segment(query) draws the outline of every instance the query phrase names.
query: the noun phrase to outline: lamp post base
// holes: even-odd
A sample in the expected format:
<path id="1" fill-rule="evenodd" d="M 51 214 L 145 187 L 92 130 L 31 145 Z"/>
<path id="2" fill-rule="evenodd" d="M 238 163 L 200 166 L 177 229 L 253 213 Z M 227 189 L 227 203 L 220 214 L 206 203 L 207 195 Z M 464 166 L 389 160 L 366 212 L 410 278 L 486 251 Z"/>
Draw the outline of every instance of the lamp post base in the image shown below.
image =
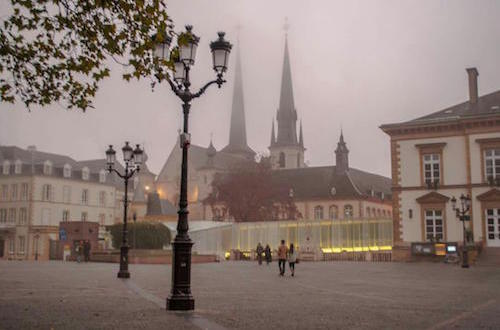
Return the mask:
<path id="1" fill-rule="evenodd" d="M 194 310 L 195 302 L 194 298 L 190 295 L 189 296 L 179 295 L 172 295 L 167 298 L 166 303 L 166 308 L 167 310 L 178 311 L 185 311 Z"/>
<path id="2" fill-rule="evenodd" d="M 117 275 L 118 278 L 130 278 L 130 274 L 128 268 L 128 254 L 129 246 L 127 245 L 123 245 L 121 246 L 120 263 L 120 269 Z"/>
<path id="3" fill-rule="evenodd" d="M 463 256 L 462 268 L 469 268 L 468 257 L 468 252 L 469 251 L 465 250 L 463 252 L 462 258 Z"/>
<path id="4" fill-rule="evenodd" d="M 130 274 L 128 270 L 123 271 L 121 270 L 120 270 L 117 275 L 118 278 L 130 278 Z"/>

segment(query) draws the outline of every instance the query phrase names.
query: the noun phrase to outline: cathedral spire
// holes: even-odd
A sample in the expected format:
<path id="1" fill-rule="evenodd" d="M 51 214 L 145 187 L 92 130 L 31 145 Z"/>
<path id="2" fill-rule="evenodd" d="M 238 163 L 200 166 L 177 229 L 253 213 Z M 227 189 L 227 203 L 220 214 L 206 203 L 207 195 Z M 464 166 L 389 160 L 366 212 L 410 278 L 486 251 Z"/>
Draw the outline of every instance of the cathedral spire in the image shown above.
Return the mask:
<path id="1" fill-rule="evenodd" d="M 274 119 L 272 121 L 272 126 L 271 137 L 270 146 L 274 146 L 276 142 L 275 136 L 275 132 Z"/>
<path id="2" fill-rule="evenodd" d="M 233 94 L 231 118 L 229 142 L 227 146 L 221 151 L 225 152 L 237 154 L 248 157 L 254 158 L 255 152 L 247 146 L 246 127 L 244 105 L 242 74 L 239 44 L 237 46 L 236 58 L 235 79 Z"/>
<path id="3" fill-rule="evenodd" d="M 294 103 L 291 69 L 288 47 L 288 37 L 285 37 L 285 44 L 283 66 L 281 85 L 279 109 L 277 113 L 278 127 L 277 144 L 282 145 L 297 145 L 297 136 L 296 127 L 297 115 Z"/>
<path id="4" fill-rule="evenodd" d="M 342 128 L 338 144 L 337 145 L 337 149 L 335 150 L 336 158 L 336 165 L 335 169 L 337 174 L 342 174 L 346 173 L 349 169 L 348 155 L 349 151 L 344 140 Z"/>

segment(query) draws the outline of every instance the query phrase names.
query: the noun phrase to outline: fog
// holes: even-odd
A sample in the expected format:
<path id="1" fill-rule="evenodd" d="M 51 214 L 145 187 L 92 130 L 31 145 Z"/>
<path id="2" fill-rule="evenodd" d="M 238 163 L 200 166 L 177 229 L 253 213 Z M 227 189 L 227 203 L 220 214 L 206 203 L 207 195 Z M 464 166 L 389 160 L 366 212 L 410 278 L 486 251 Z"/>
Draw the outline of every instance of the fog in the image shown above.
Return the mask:
<path id="1" fill-rule="evenodd" d="M 170 15 L 179 31 L 186 24 L 192 24 L 201 41 L 191 77 L 194 89 L 214 77 L 208 43 L 216 38 L 216 32 L 223 29 L 234 44 L 239 40 L 242 63 L 248 145 L 257 152 L 266 152 L 270 139 L 271 121 L 275 118 L 278 105 L 285 36 L 284 25 L 286 16 L 290 25 L 288 36 L 295 102 L 299 118 L 303 124 L 306 160 L 310 166 L 334 165 L 334 150 L 342 127 L 350 154 L 350 166 L 390 176 L 390 157 L 389 138 L 377 127 L 382 124 L 409 120 L 464 101 L 468 98 L 466 67 L 476 66 L 479 71 L 479 95 L 500 89 L 500 36 L 500 1 L 351 1 L 305 1 L 167 0 Z M 77 110 L 66 111 L 60 104 L 27 112 L 22 104 L 0 104 L 0 144 L 21 146 L 36 145 L 38 150 L 69 155 L 77 160 L 103 158 L 108 143 L 122 147 L 124 140 L 144 144 L 149 157 L 148 165 L 153 172 L 158 173 L 175 143 L 182 116 L 180 102 L 165 83 L 152 92 L 149 80 L 127 83 L 121 79 L 122 68 L 114 63 L 112 77 L 102 83 L 95 101 L 95 108 L 83 113 Z M 201 98 L 193 101 L 190 123 L 193 144 L 207 146 L 212 133 L 215 147 L 219 150 L 228 143 L 235 56 L 232 56 L 226 84 L 220 89 L 211 87 Z"/>

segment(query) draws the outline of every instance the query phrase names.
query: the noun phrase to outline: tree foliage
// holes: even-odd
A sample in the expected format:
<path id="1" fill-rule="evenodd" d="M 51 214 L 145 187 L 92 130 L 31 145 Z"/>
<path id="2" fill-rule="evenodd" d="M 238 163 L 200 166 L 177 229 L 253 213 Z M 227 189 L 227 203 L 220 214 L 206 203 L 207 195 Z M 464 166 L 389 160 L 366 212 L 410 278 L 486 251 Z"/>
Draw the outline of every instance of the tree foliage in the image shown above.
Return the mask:
<path id="1" fill-rule="evenodd" d="M 140 222 L 135 223 L 130 223 L 127 225 L 128 231 L 128 238 L 129 244 L 132 248 L 143 249 L 162 249 L 164 245 L 169 245 L 171 240 L 171 234 L 168 228 L 160 223 Z M 115 224 L 109 227 L 112 238 L 112 243 L 115 248 L 119 248 L 122 244 L 123 224 Z M 135 234 L 135 240 L 133 239 Z"/>
<path id="2" fill-rule="evenodd" d="M 212 191 L 204 202 L 211 206 L 213 214 L 217 206 L 227 211 L 228 215 L 234 218 L 237 222 L 274 220 L 285 219 L 295 219 L 299 215 L 295 204 L 289 193 L 289 187 L 277 185 L 273 181 L 271 163 L 269 158 L 262 158 L 258 163 L 251 161 L 241 163 L 230 170 L 229 172 L 217 175 L 212 182 Z"/>
<path id="3" fill-rule="evenodd" d="M 23 102 L 28 109 L 33 105 L 42 106 L 62 101 L 67 108 L 78 108 L 84 110 L 92 106 L 92 100 L 96 93 L 100 82 L 110 75 L 110 58 L 124 66 L 123 78 L 128 81 L 133 78 L 154 77 L 161 81 L 167 76 L 163 68 L 171 63 L 153 58 L 154 43 L 151 37 L 156 34 L 159 42 L 166 33 L 172 33 L 172 23 L 166 12 L 166 6 L 163 0 L 11 0 L 12 14 L 5 19 L 0 27 L 0 95 L 1 101 L 13 103 L 17 101 Z"/>

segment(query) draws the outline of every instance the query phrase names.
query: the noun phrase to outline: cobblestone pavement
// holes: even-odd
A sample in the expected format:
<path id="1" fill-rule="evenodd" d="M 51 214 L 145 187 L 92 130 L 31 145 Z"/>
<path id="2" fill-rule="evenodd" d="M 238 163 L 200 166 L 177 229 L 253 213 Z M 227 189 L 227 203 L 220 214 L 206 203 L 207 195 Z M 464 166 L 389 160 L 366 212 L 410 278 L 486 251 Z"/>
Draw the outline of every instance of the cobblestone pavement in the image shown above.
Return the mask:
<path id="1" fill-rule="evenodd" d="M 200 329 L 269 329 L 273 328 L 306 329 L 444 329 L 455 328 L 478 329 L 500 329 L 500 268 L 479 266 L 468 269 L 450 265 L 425 263 L 356 263 L 352 262 L 302 263 L 297 265 L 296 276 L 279 277 L 277 263 L 267 266 L 249 262 L 225 262 L 217 264 L 193 264 L 192 288 L 196 301 L 196 311 L 191 313 L 164 311 L 165 299 L 170 288 L 170 266 L 158 265 L 130 265 L 131 280 L 116 279 L 118 264 L 0 261 L 0 329 L 40 328 L 45 329 Z"/>

